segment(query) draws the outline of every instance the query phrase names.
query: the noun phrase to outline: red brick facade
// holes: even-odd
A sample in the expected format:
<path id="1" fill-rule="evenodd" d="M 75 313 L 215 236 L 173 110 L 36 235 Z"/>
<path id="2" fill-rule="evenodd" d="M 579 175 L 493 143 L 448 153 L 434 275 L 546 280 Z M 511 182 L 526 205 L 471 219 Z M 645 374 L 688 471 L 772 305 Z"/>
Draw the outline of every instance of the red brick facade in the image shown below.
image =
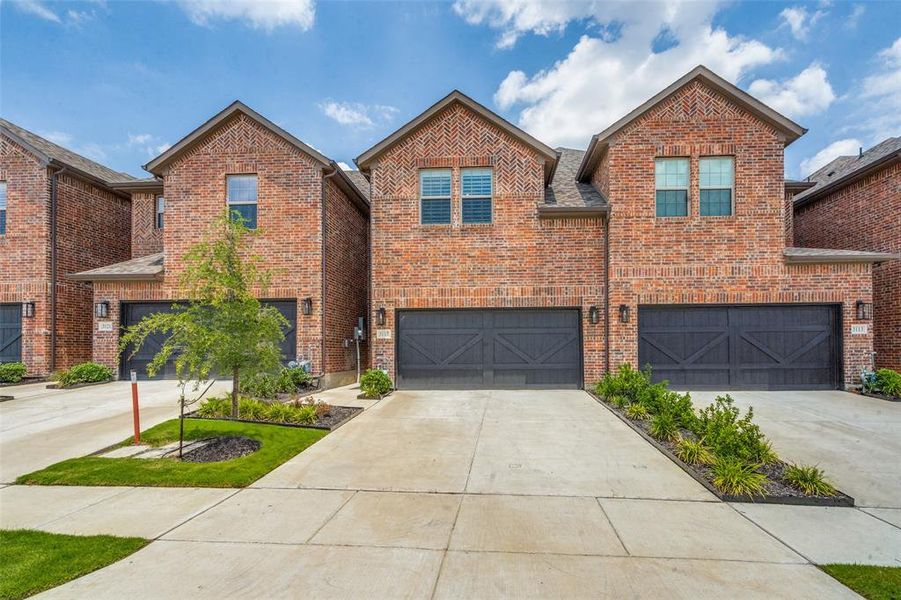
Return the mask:
<path id="1" fill-rule="evenodd" d="M 365 315 L 366 232 L 368 220 L 364 210 L 356 208 L 346 194 L 332 182 L 325 183 L 322 164 L 246 114 L 238 113 L 205 135 L 200 142 L 166 166 L 163 181 L 166 208 L 161 247 L 158 242 L 159 230 L 154 231 L 152 194 L 141 194 L 135 203 L 135 232 L 136 256 L 163 249 L 165 272 L 161 282 L 96 282 L 96 301 L 110 301 L 110 322 L 119 323 L 120 301 L 180 300 L 179 279 L 184 267 L 183 256 L 208 233 L 209 224 L 226 209 L 226 176 L 230 174 L 256 174 L 258 178 L 258 233 L 250 242 L 251 251 L 262 258 L 274 275 L 264 295 L 266 299 L 297 302 L 297 357 L 312 360 L 314 372 L 334 374 L 355 368 L 351 349 L 343 347 L 342 340 L 351 337 L 356 317 Z M 97 332 L 94 341 L 94 359 L 112 366 L 116 364 L 118 335 Z M 327 214 L 327 257 L 335 259 L 327 281 L 323 277 L 323 196 Z M 303 315 L 300 307 L 304 298 L 312 298 L 312 315 Z M 324 303 L 323 286 L 335 290 Z"/>
<path id="2" fill-rule="evenodd" d="M 132 233 L 131 242 L 132 259 L 163 251 L 163 229 L 156 228 L 156 192 L 133 192 L 132 196 L 131 229 Z"/>
<path id="3" fill-rule="evenodd" d="M 35 317 L 22 320 L 22 358 L 28 368 L 29 375 L 47 375 L 51 369 L 51 229 L 50 206 L 52 173 L 57 170 L 44 165 L 39 158 L 12 140 L 3 135 L 0 156 L 0 180 L 6 181 L 8 197 L 7 234 L 0 239 L 0 303 L 35 302 Z M 64 172 L 57 176 L 56 354 L 55 369 L 65 368 L 91 359 L 92 284 L 68 280 L 66 275 L 128 259 L 130 255 L 130 201 L 106 188 Z"/>
<path id="4" fill-rule="evenodd" d="M 786 265 L 783 253 L 785 245 L 784 144 L 776 130 L 700 82 L 693 81 L 617 133 L 591 180 L 604 189 L 611 206 L 609 234 L 610 270 L 610 366 L 637 362 L 637 317 L 623 324 L 614 315 L 620 305 L 627 305 L 635 316 L 641 304 L 841 303 L 844 329 L 844 375 L 847 385 L 855 381 L 861 368 L 868 364 L 872 335 L 849 335 L 850 326 L 856 322 L 854 304 L 857 299 L 869 299 L 871 292 L 871 267 L 867 264 L 837 265 Z M 699 216 L 698 159 L 702 156 L 734 156 L 734 215 L 726 217 Z M 690 158 L 689 217 L 655 217 L 654 158 L 668 156 Z"/>
<path id="5" fill-rule="evenodd" d="M 601 219 L 539 219 L 537 210 L 544 197 L 544 162 L 537 152 L 459 103 L 454 103 L 382 154 L 371 168 L 372 196 L 372 309 L 386 308 L 387 322 L 381 329 L 394 329 L 395 310 L 416 308 L 581 307 L 586 382 L 599 378 L 604 362 L 603 322 L 591 325 L 587 319 L 589 307 L 603 303 L 603 223 Z M 495 173 L 492 224 L 462 224 L 458 169 L 469 166 L 491 166 Z M 419 169 L 432 167 L 450 168 L 453 172 L 451 225 L 421 225 L 419 211 Z M 394 339 L 373 339 L 372 361 L 395 377 Z"/>
<path id="6" fill-rule="evenodd" d="M 794 242 L 798 246 L 901 253 L 901 164 L 897 162 L 798 208 L 794 215 Z M 878 366 L 901 371 L 901 261 L 888 261 L 873 268 L 874 288 L 874 318 L 872 323 L 875 334 L 874 346 Z"/>

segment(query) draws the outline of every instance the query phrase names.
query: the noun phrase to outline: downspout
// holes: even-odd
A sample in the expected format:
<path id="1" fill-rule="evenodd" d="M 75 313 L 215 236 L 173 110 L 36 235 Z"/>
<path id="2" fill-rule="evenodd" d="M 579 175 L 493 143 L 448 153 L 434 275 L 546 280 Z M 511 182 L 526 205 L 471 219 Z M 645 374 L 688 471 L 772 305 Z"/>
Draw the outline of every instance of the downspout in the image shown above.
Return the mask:
<path id="1" fill-rule="evenodd" d="M 610 263 L 609 252 L 609 224 L 611 211 L 608 205 L 608 209 L 604 219 L 604 283 L 605 295 L 604 299 L 605 321 L 605 374 L 610 372 L 610 312 L 609 267 Z"/>
<path id="2" fill-rule="evenodd" d="M 68 171 L 65 167 L 51 173 L 50 204 L 50 324 L 50 346 L 49 369 L 52 374 L 56 369 L 57 331 L 57 230 L 58 194 L 58 176 Z"/>
<path id="3" fill-rule="evenodd" d="M 339 167 L 333 164 L 331 172 L 323 176 L 322 181 L 321 216 L 321 285 L 322 297 L 320 302 L 322 318 L 321 329 L 321 359 L 320 372 L 325 376 L 326 351 L 327 347 L 326 340 L 326 313 L 327 281 L 326 270 L 327 266 L 326 255 L 327 222 L 326 217 L 327 193 L 327 179 L 337 175 Z"/>

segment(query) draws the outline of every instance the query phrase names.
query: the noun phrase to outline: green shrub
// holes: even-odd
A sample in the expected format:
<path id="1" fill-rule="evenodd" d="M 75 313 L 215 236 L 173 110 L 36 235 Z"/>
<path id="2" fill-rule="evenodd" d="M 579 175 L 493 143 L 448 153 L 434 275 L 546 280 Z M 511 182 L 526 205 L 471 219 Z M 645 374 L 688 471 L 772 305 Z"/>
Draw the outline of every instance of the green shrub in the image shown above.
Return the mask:
<path id="1" fill-rule="evenodd" d="M 285 367 L 281 369 L 275 374 L 262 372 L 248 376 L 240 381 L 239 389 L 241 393 L 255 398 L 274 399 L 281 393 L 295 393 L 303 386 L 311 382 L 311 376 L 302 369 Z"/>
<path id="2" fill-rule="evenodd" d="M 802 490 L 807 494 L 821 496 L 831 496 L 835 495 L 835 488 L 826 480 L 824 471 L 813 465 L 802 466 L 796 465 L 790 465 L 786 467 L 783 477 L 786 481 Z"/>
<path id="3" fill-rule="evenodd" d="M 92 362 L 88 362 L 75 365 L 69 369 L 59 371 L 53 374 L 52 378 L 61 387 L 67 387 L 84 383 L 91 383 L 107 381 L 112 379 L 113 373 L 108 367 Z"/>
<path id="4" fill-rule="evenodd" d="M 631 402 L 638 401 L 641 393 L 650 386 L 650 368 L 643 371 L 633 369 L 629 363 L 620 366 L 616 373 L 606 373 L 602 379 L 595 385 L 595 393 L 604 398 L 609 398 L 615 396 L 623 396 Z"/>
<path id="5" fill-rule="evenodd" d="M 651 418 L 649 429 L 650 435 L 659 440 L 666 441 L 676 441 L 679 437 L 679 428 L 678 424 L 673 416 L 667 413 L 662 413 L 656 415 Z"/>
<path id="6" fill-rule="evenodd" d="M 373 398 L 381 397 L 386 394 L 392 389 L 393 383 L 389 376 L 381 370 L 375 369 L 368 369 L 361 377 L 360 387 L 362 392 L 366 397 Z"/>
<path id="7" fill-rule="evenodd" d="M 239 418 L 250 420 L 264 420 L 268 411 L 268 405 L 265 403 L 255 399 L 243 397 L 239 399 L 239 408 L 238 410 Z"/>
<path id="8" fill-rule="evenodd" d="M 629 400 L 624 396 L 617 395 L 613 395 L 606 398 L 609 403 L 615 407 L 622 409 L 626 407 L 630 404 Z"/>
<path id="9" fill-rule="evenodd" d="M 734 457 L 745 463 L 764 463 L 772 460 L 775 456 L 769 443 L 757 425 L 753 423 L 753 408 L 749 408 L 745 416 L 740 418 L 740 412 L 730 395 L 716 397 L 714 403 L 702 409 L 697 419 L 695 431 L 706 443 L 717 457 L 723 458 Z"/>
<path id="10" fill-rule="evenodd" d="M 7 363 L 0 363 L 0 383 L 16 383 L 22 380 L 25 376 L 27 372 L 25 364 L 21 362 L 9 362 Z"/>
<path id="11" fill-rule="evenodd" d="M 197 412 L 201 417 L 228 417 L 231 413 L 231 401 L 230 397 L 224 397 L 218 398 L 214 397 L 205 401 L 198 407 Z"/>
<path id="12" fill-rule="evenodd" d="M 694 465 L 711 464 L 714 462 L 715 458 L 712 452 L 704 444 L 702 440 L 681 439 L 677 443 L 675 453 L 680 459 L 686 463 Z"/>
<path id="13" fill-rule="evenodd" d="M 694 410 L 690 394 L 686 393 L 682 394 L 672 391 L 667 391 L 657 399 L 657 404 L 656 411 L 660 414 L 667 414 L 671 415 L 678 426 L 686 429 L 693 430 L 697 427 L 697 416 Z"/>
<path id="14" fill-rule="evenodd" d="M 310 424 L 315 422 L 317 418 L 320 404 L 309 402 L 284 403 L 278 402 L 266 402 L 248 397 L 242 397 L 239 401 L 239 418 L 248 420 L 295 424 Z M 231 400 L 229 396 L 216 398 L 211 398 L 200 405 L 197 411 L 200 417 L 231 417 Z"/>
<path id="15" fill-rule="evenodd" d="M 893 370 L 884 368 L 876 370 L 876 388 L 882 393 L 889 396 L 901 397 L 901 374 Z"/>
<path id="16" fill-rule="evenodd" d="M 757 465 L 746 463 L 735 457 L 729 456 L 717 457 L 712 467 L 713 477 L 713 484 L 723 493 L 733 495 L 763 495 L 765 490 L 766 475 L 756 472 Z"/>
<path id="17" fill-rule="evenodd" d="M 646 407 L 639 403 L 632 403 L 626 408 L 625 413 L 628 418 L 635 420 L 644 420 L 649 419 L 650 415 Z"/>

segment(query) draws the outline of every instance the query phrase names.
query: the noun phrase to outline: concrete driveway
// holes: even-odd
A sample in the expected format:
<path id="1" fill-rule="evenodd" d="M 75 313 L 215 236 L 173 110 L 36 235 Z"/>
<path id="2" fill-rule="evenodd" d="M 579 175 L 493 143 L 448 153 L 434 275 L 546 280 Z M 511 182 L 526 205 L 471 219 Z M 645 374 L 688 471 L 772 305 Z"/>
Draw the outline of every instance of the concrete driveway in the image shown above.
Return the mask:
<path id="1" fill-rule="evenodd" d="M 785 460 L 818 465 L 827 472 L 838 487 L 855 498 L 858 507 L 901 509 L 901 403 L 890 402 L 841 391 L 792 391 L 788 392 L 729 392 L 740 408 L 754 407 L 755 419 L 772 442 L 779 455 Z M 717 392 L 693 392 L 692 397 L 697 406 L 712 402 Z"/>
<path id="2" fill-rule="evenodd" d="M 65 459 L 85 455 L 122 440 L 132 432 L 132 401 L 129 381 L 111 383 L 68 390 L 48 390 L 45 383 L 23 385 L 0 388 L 0 392 L 16 399 L 0 403 L 0 483 L 10 483 L 20 475 L 40 469 Z M 177 415 L 179 391 L 174 381 L 147 381 L 139 383 L 142 429 Z M 230 383 L 217 383 L 209 393 L 216 393 L 230 388 Z"/>
<path id="3" fill-rule="evenodd" d="M 227 597 L 495 598 L 500 597 L 851 598 L 856 596 L 813 566 L 808 559 L 728 504 L 721 503 L 583 392 L 398 392 L 243 491 L 181 491 L 183 510 L 170 509 L 143 529 L 157 541 L 129 558 L 44 594 L 48 597 L 146 598 Z M 0 488 L 0 521 L 21 512 L 23 520 L 38 528 L 114 534 L 128 520 L 98 517 L 137 503 L 162 502 L 161 491 L 109 489 L 74 510 L 63 498 L 50 498 L 53 488 Z M 880 527 L 872 544 L 883 558 L 901 548 L 901 529 L 869 516 Z"/>

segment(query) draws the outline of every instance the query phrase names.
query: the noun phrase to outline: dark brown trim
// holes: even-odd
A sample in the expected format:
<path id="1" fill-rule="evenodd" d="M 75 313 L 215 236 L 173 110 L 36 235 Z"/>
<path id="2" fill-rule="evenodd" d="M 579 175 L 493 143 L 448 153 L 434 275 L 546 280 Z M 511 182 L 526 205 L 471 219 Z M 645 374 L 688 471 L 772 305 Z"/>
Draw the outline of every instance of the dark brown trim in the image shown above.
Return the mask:
<path id="1" fill-rule="evenodd" d="M 897 260 L 901 259 L 901 254 L 886 253 L 880 252 L 868 252 L 864 251 L 856 252 L 838 251 L 834 254 L 795 254 L 791 253 L 792 248 L 786 248 L 783 253 L 786 264 L 818 264 L 853 263 L 878 263 L 890 260 Z"/>
<path id="2" fill-rule="evenodd" d="M 787 179 L 784 183 L 784 188 L 786 192 L 791 192 L 796 194 L 811 188 L 817 185 L 817 183 L 812 181 L 789 181 Z"/>
<path id="3" fill-rule="evenodd" d="M 162 179 L 154 181 L 134 181 L 114 182 L 110 184 L 110 187 L 115 190 L 130 193 L 146 192 L 153 193 L 162 193 L 164 188 Z"/>
<path id="4" fill-rule="evenodd" d="M 855 171 L 853 171 L 812 191 L 808 194 L 800 198 L 794 199 L 794 210 L 796 210 L 842 188 L 870 175 L 876 171 L 893 165 L 901 160 L 901 152 L 896 151 L 881 158 Z"/>
<path id="5" fill-rule="evenodd" d="M 584 218 L 606 218 L 609 213 L 609 207 L 605 206 L 593 207 L 571 206 L 538 205 L 538 217 L 542 219 Z"/>
<path id="6" fill-rule="evenodd" d="M 112 274 L 96 275 L 80 273 L 66 275 L 66 279 L 77 281 L 155 281 L 162 280 L 163 276 L 162 271 L 158 274 Z"/>

